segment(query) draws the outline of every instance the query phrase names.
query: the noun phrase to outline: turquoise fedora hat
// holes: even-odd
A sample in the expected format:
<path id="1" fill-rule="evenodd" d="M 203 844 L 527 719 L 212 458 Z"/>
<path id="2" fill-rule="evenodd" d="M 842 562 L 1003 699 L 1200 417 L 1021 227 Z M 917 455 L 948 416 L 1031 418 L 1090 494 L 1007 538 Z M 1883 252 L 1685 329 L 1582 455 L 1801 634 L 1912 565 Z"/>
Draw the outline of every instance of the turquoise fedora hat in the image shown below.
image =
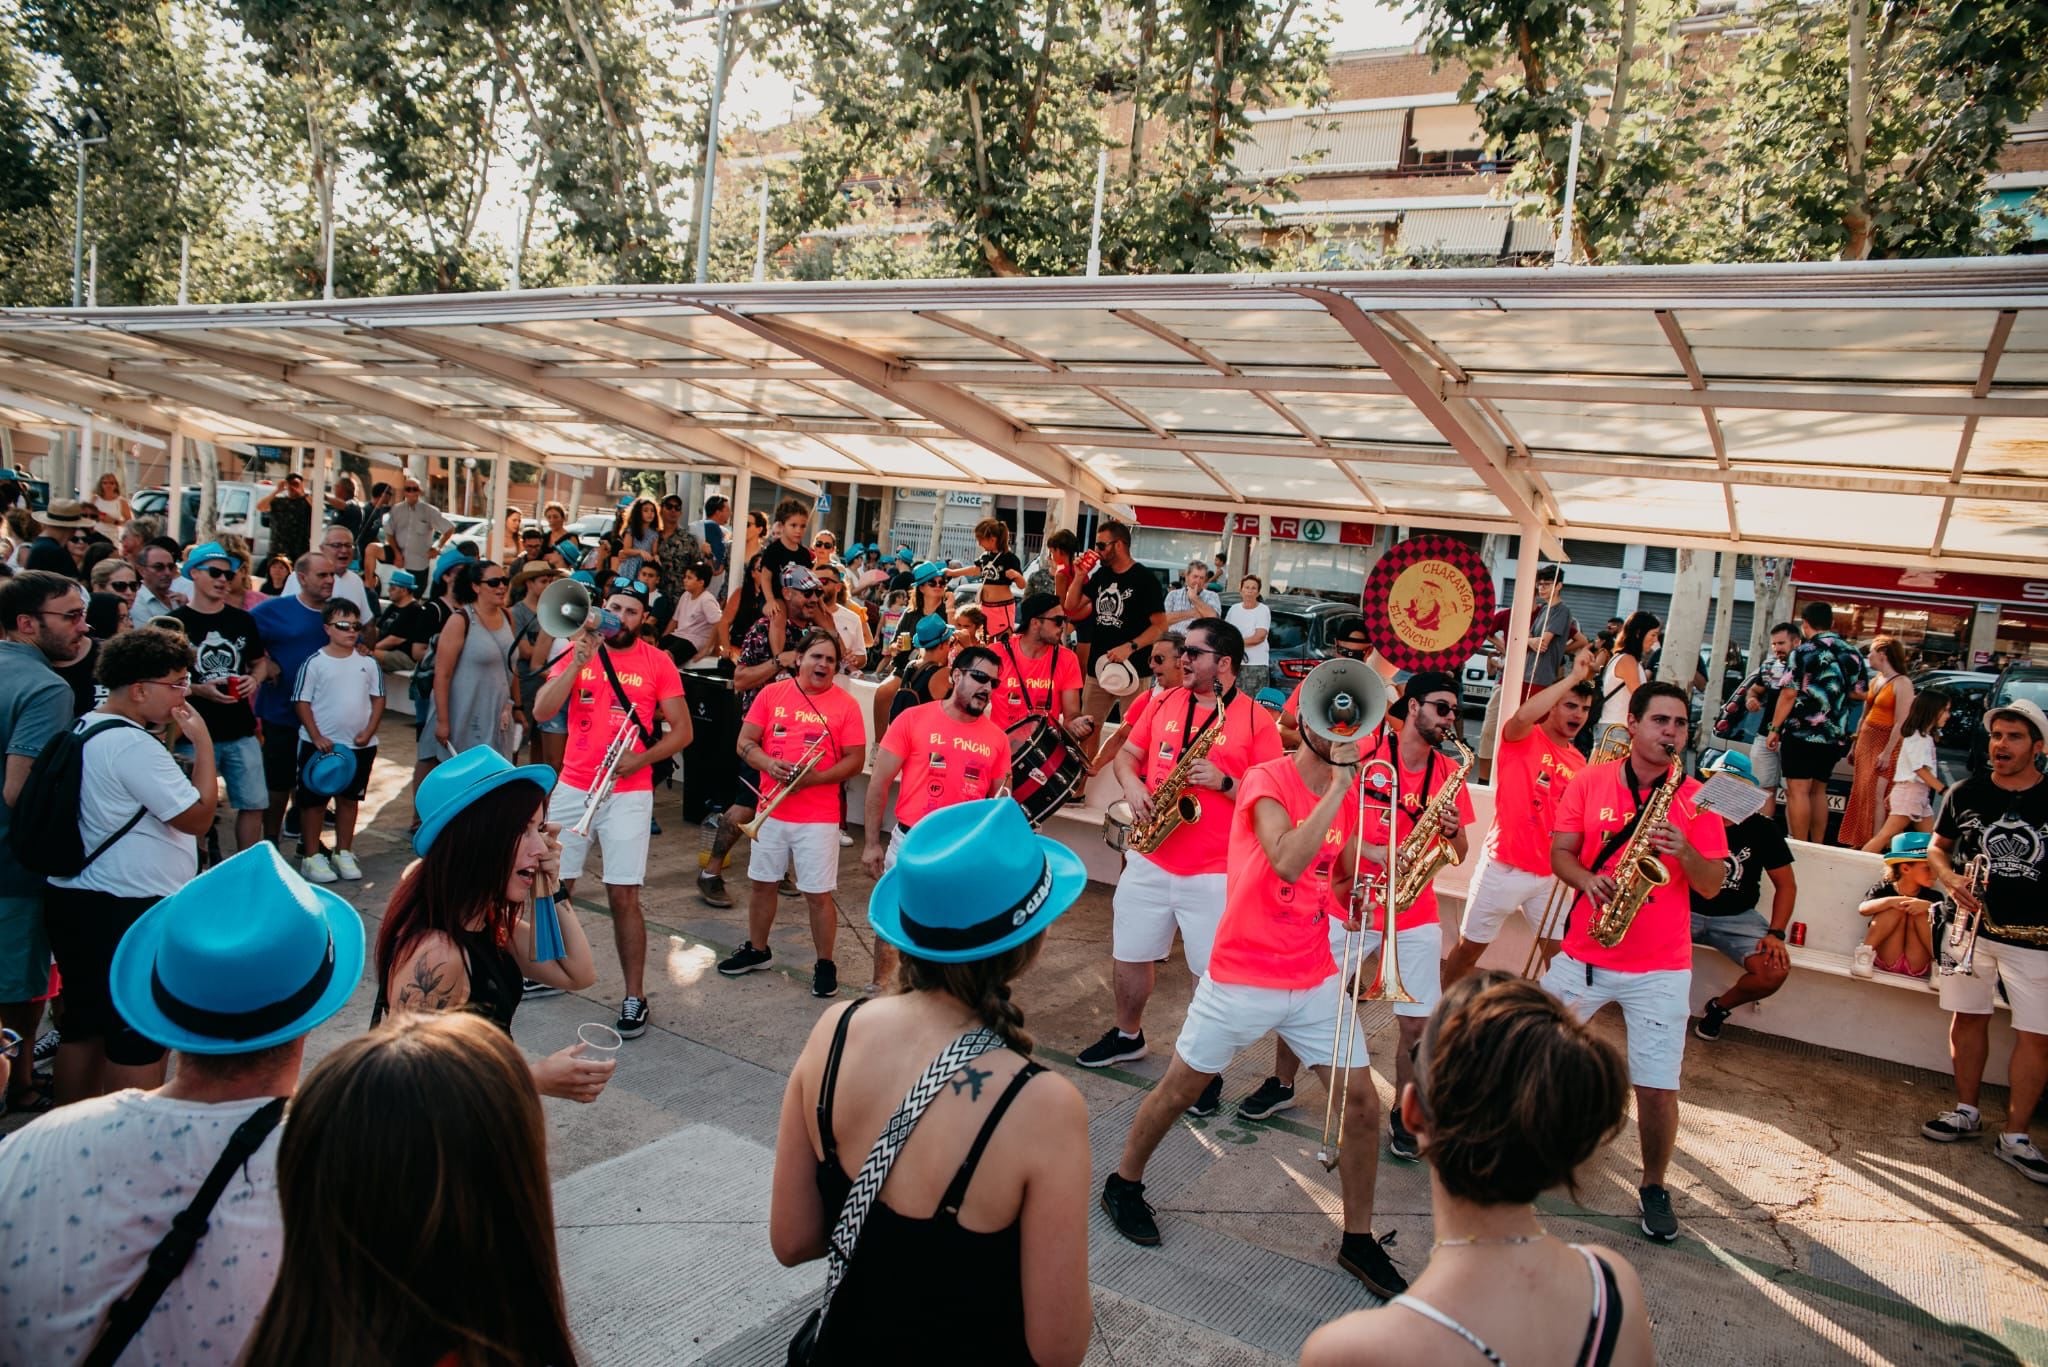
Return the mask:
<path id="1" fill-rule="evenodd" d="M 1036 834 L 1014 799 L 1003 797 L 957 804 L 930 812 L 904 837 L 895 865 L 875 884 L 869 906 L 869 922 L 877 936 L 914 957 L 937 962 L 970 962 L 995 956 L 1038 935 L 1067 910 L 1085 887 L 1087 873 L 1080 857 L 1058 841 Z"/>
<path id="2" fill-rule="evenodd" d="M 515 766 L 488 746 L 478 746 L 437 765 L 419 785 L 416 804 L 422 821 L 412 840 L 415 853 L 424 857 L 434 840 L 452 819 L 477 799 L 510 783 L 524 781 L 537 784 L 544 794 L 552 790 L 558 775 L 547 765 Z"/>
<path id="3" fill-rule="evenodd" d="M 306 883 L 266 841 L 213 867 L 145 912 L 121 938 L 112 962 L 109 987 L 116 1010 L 141 1035 L 170 1049 L 197 1054 L 251 1053 L 299 1038 L 339 1011 L 349 1000 L 364 970 L 367 940 L 360 916 L 343 897 Z"/>

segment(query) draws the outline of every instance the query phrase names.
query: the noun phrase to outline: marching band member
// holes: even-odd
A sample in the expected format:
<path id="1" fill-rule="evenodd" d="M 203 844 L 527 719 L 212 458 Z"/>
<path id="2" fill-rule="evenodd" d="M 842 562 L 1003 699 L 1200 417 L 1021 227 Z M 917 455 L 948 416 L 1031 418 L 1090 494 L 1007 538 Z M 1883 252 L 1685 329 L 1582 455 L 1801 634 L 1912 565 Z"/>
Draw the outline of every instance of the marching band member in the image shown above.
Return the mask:
<path id="1" fill-rule="evenodd" d="M 1469 789 L 1459 772 L 1459 764 L 1439 748 L 1456 733 L 1460 695 L 1456 677 L 1442 671 L 1424 671 L 1411 675 L 1387 714 L 1403 724 L 1390 745 L 1384 735 L 1366 749 L 1364 759 L 1386 758 L 1398 765 L 1400 818 L 1395 819 L 1392 841 L 1403 843 L 1434 803 L 1440 837 L 1450 842 L 1462 863 L 1470 848 L 1466 828 L 1475 818 Z M 1417 1000 L 1392 1004 L 1400 1033 L 1395 1062 L 1396 1094 L 1411 1082 L 1414 1048 L 1428 1016 L 1441 995 L 1442 930 L 1436 889 L 1428 885 L 1405 910 L 1396 912 L 1397 958 L 1412 968 L 1404 981 Z M 1365 817 L 1363 868 L 1369 877 L 1384 878 L 1382 865 L 1389 839 L 1385 807 L 1374 807 Z M 1395 1157 L 1413 1162 L 1419 1155 L 1416 1139 L 1405 1128 L 1397 1111 L 1389 1114 L 1389 1148 Z M 1376 897 L 1365 918 L 1364 955 L 1379 949 L 1385 922 L 1385 907 Z M 1435 803 L 1447 784 L 1457 782 L 1456 794 L 1449 804 Z M 1406 875 L 1397 862 L 1396 875 Z"/>
<path id="2" fill-rule="evenodd" d="M 816 998 L 837 995 L 837 969 L 832 957 L 836 935 L 836 909 L 832 895 L 837 886 L 841 784 L 863 768 L 867 733 L 857 701 L 835 683 L 843 648 L 835 631 L 813 628 L 795 644 L 796 676 L 762 689 L 748 709 L 737 746 L 740 759 L 761 774 L 762 804 L 749 856 L 749 939 L 717 966 L 720 973 L 734 978 L 766 967 L 774 958 L 768 944 L 777 906 L 777 885 L 788 871 L 807 902 L 817 958 L 811 991 Z"/>
<path id="3" fill-rule="evenodd" d="M 1995 997 L 2001 985 L 2010 1005 L 2014 1044 L 2010 1059 L 2006 1128 L 1997 1142 L 1997 1156 L 2036 1183 L 2048 1183 L 2048 1163 L 2026 1132 L 2048 1079 L 2048 896 L 2048 787 L 2037 767 L 2048 732 L 2048 718 L 2036 703 L 2023 699 L 1989 709 L 1983 717 L 1989 768 L 1956 786 L 1943 805 L 1926 858 L 1938 883 L 1961 911 L 1981 917 L 1968 972 L 1938 972 L 1941 1007 L 1953 1013 L 1949 1041 L 1959 1104 L 1921 1127 L 1925 1138 L 1946 1143 L 1976 1135 L 1982 1128 L 1978 1102 Z M 1982 857 L 1982 885 L 1972 882 L 1970 865 Z"/>
<path id="4" fill-rule="evenodd" d="M 1265 710 L 1235 688 L 1236 671 L 1243 658 L 1242 634 L 1220 618 L 1193 622 L 1183 640 L 1184 686 L 1159 699 L 1116 757 L 1116 772 L 1135 814 L 1134 830 L 1150 826 L 1160 786 L 1179 770 L 1181 753 L 1212 726 L 1222 728 L 1205 756 L 1195 759 L 1184 775 L 1185 792 L 1197 805 L 1198 818 L 1181 822 L 1150 855 L 1131 850 L 1114 894 L 1113 941 L 1115 1024 L 1076 1058 L 1083 1067 L 1099 1068 L 1146 1055 L 1142 1013 L 1154 985 L 1157 961 L 1168 954 L 1178 925 L 1190 973 L 1199 978 L 1207 969 L 1211 944 L 1224 908 L 1230 822 L 1237 785 L 1250 767 L 1283 754 L 1277 728 Z M 1204 1115 L 1214 1111 L 1220 1095 L 1220 1078 L 1212 1078 L 1203 1094 Z"/>
<path id="5" fill-rule="evenodd" d="M 1116 1169 L 1106 1178 L 1100 1201 L 1120 1233 L 1140 1245 L 1162 1241 L 1152 1207 L 1144 1200 L 1144 1171 L 1151 1155 L 1185 1108 L 1216 1086 L 1235 1054 L 1275 1030 L 1330 1088 L 1335 1067 L 1347 1067 L 1353 1075 L 1344 1085 L 1345 1128 L 1367 1140 L 1339 1147 L 1344 1232 L 1338 1262 L 1382 1299 L 1404 1292 L 1407 1284 L 1371 1231 L 1378 1151 L 1375 1141 L 1379 1104 L 1364 1051 L 1364 1031 L 1351 1035 L 1351 1058 L 1338 1060 L 1345 983 L 1331 951 L 1331 933 L 1348 913 L 1331 892 L 1331 875 L 1355 833 L 1357 744 L 1326 744 L 1312 737 L 1291 755 L 1265 759 L 1244 770 L 1235 807 L 1209 807 L 1200 826 L 1228 821 L 1227 897 L 1205 973 L 1200 977 L 1164 1079 L 1144 1098 Z M 1214 644 L 1197 638 L 1217 629 L 1205 619 L 1189 627 L 1190 651 Z"/>
<path id="6" fill-rule="evenodd" d="M 1502 729 L 1495 757 L 1494 778 L 1495 812 L 1469 887 L 1459 940 L 1442 970 L 1445 987 L 1470 972 L 1510 915 L 1519 910 L 1528 920 L 1533 933 L 1541 933 L 1543 913 L 1557 881 L 1550 868 L 1550 842 L 1556 802 L 1585 759 L 1573 743 L 1597 700 L 1598 653 L 1590 647 L 1580 652 L 1567 674 L 1535 694 L 1514 713 Z M 1555 939 L 1546 944 L 1545 953 L 1555 953 Z"/>
<path id="7" fill-rule="evenodd" d="M 1084 740 L 1095 731 L 1095 720 L 1082 712 L 1082 677 L 1078 656 L 1060 643 L 1069 622 L 1057 599 L 1048 594 L 1032 594 L 1018 606 L 1016 627 L 999 649 L 999 681 L 991 694 L 990 715 L 1006 732 L 1033 712 L 1042 713 L 1076 740 Z"/>
<path id="8" fill-rule="evenodd" d="M 901 843 L 918 821 L 936 809 L 999 795 L 1008 780 L 1011 764 L 1010 738 L 987 714 L 1000 663 L 995 651 L 981 645 L 962 649 L 953 661 L 950 693 L 945 699 L 912 707 L 897 716 L 882 737 L 866 790 L 863 868 L 876 880 L 894 866 Z M 876 939 L 871 995 L 895 979 L 898 953 L 886 941 Z M 889 787 L 900 772 L 903 782 L 894 810 L 893 828 L 884 847 Z"/>
<path id="9" fill-rule="evenodd" d="M 1654 1240 L 1672 1242 L 1680 1229 L 1663 1182 L 1676 1137 L 1681 1060 L 1690 1012 L 1691 894 L 1712 899 L 1723 887 L 1728 849 L 1722 818 L 1697 807 L 1698 781 L 1680 775 L 1675 789 L 1668 786 L 1675 759 L 1684 749 L 1688 727 L 1688 697 L 1677 685 L 1660 680 L 1642 685 L 1630 700 L 1630 752 L 1623 759 L 1580 768 L 1558 803 L 1552 842 L 1553 872 L 1579 895 L 1563 944 L 1541 983 L 1585 1020 L 1611 1001 L 1620 1004 L 1627 1030 L 1629 1076 L 1636 1095 L 1644 1177 L 1639 1193 L 1642 1230 Z M 1620 941 L 1609 947 L 1593 936 L 1592 923 L 1625 886 L 1641 887 L 1642 872 L 1626 865 L 1626 856 L 1640 841 L 1648 867 L 1662 866 L 1663 881 L 1654 883 Z M 1644 833 L 1639 827 L 1659 803 L 1666 803 L 1664 817 Z"/>
<path id="10" fill-rule="evenodd" d="M 1374 650 L 1362 622 L 1354 620 L 1330 644 L 1330 657 L 1353 659 L 1369 663 L 1385 678 L 1390 678 L 1394 670 Z M 1290 751 L 1300 744 L 1299 711 L 1299 688 L 1290 693 L 1277 720 L 1284 746 Z"/>
<path id="11" fill-rule="evenodd" d="M 644 979 L 646 941 L 641 900 L 653 814 L 653 765 L 679 753 L 693 737 L 678 670 L 667 654 L 639 634 L 646 610 L 642 598 L 632 589 L 616 588 L 604 601 L 604 610 L 619 624 L 613 637 L 601 641 L 595 613 L 535 697 L 535 716 L 544 721 L 567 709 L 568 728 L 561 779 L 549 798 L 547 822 L 561 827 L 561 901 L 568 902 L 594 840 L 601 848 L 605 889 L 625 990 L 615 1029 L 625 1039 L 645 1032 L 648 1016 Z M 599 766 L 630 716 L 633 738 L 614 770 L 612 792 L 603 799 L 586 838 L 575 831 L 599 779 Z"/>
<path id="12" fill-rule="evenodd" d="M 790 677 L 796 670 L 799 657 L 793 642 L 813 627 L 830 629 L 833 625 L 822 608 L 821 585 L 809 567 L 790 563 L 782 568 L 776 585 L 782 610 L 758 615 L 741 641 L 732 685 L 743 722 L 759 693 L 772 682 Z M 717 824 L 705 861 L 697 876 L 697 895 L 710 906 L 725 908 L 733 905 L 722 878 L 729 854 L 755 813 L 760 776 L 746 766 L 743 760 Z"/>

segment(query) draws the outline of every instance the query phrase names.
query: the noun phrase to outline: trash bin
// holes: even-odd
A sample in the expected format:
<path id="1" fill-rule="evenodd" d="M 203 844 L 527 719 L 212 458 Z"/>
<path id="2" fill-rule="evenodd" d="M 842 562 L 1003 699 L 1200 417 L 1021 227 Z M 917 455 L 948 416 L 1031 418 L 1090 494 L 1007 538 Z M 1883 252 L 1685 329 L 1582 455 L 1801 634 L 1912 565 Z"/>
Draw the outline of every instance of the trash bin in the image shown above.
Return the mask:
<path id="1" fill-rule="evenodd" d="M 741 721 L 731 679 L 716 672 L 685 669 L 681 673 L 685 699 L 693 730 L 692 740 L 682 753 L 683 815 L 687 822 L 701 822 L 709 813 L 733 802 L 738 766 L 736 747 Z"/>

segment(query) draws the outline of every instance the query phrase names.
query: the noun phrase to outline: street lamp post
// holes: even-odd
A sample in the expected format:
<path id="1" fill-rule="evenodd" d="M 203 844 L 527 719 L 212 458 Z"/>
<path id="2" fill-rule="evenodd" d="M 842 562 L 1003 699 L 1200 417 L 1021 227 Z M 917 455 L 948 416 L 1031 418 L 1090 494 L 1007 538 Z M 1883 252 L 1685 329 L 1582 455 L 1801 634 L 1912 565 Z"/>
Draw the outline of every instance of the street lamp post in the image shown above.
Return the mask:
<path id="1" fill-rule="evenodd" d="M 696 226 L 695 279 L 698 284 L 707 282 L 715 182 L 720 112 L 731 59 L 733 16 L 778 8 L 785 0 L 751 0 L 747 3 L 723 5 L 712 10 L 684 14 L 680 22 L 688 23 L 715 17 L 719 24 L 717 38 L 718 53 L 707 111 L 707 125 L 699 195 L 695 210 Z"/>
<path id="2" fill-rule="evenodd" d="M 94 137 L 85 136 L 88 129 L 94 127 L 104 130 L 105 124 L 96 111 L 88 109 L 80 114 L 74 126 L 67 128 L 52 119 L 48 121 L 61 139 L 68 141 L 73 148 L 76 164 L 76 185 L 74 219 L 74 255 L 72 289 L 72 308 L 82 307 L 84 298 L 84 232 L 83 228 L 88 148 L 108 142 L 108 138 L 104 131 Z"/>

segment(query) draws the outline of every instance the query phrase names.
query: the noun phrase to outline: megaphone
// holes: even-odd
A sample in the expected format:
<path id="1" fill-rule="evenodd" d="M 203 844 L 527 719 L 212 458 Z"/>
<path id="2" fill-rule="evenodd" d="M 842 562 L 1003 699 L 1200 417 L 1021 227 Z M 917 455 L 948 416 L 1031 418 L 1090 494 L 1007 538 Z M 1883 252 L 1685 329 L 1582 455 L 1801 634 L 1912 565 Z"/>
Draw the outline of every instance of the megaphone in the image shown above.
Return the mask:
<path id="1" fill-rule="evenodd" d="M 540 630 L 557 639 L 568 639 L 584 629 L 594 614 L 593 598 L 588 588 L 572 579 L 560 579 L 544 591 L 535 608 L 537 623 Z"/>
<path id="2" fill-rule="evenodd" d="M 1362 742 L 1384 721 L 1390 701 L 1389 687 L 1379 674 L 1363 661 L 1339 657 L 1325 660 L 1309 673 L 1299 687 L 1299 719 L 1304 735 L 1320 741 L 1323 747 Z"/>

